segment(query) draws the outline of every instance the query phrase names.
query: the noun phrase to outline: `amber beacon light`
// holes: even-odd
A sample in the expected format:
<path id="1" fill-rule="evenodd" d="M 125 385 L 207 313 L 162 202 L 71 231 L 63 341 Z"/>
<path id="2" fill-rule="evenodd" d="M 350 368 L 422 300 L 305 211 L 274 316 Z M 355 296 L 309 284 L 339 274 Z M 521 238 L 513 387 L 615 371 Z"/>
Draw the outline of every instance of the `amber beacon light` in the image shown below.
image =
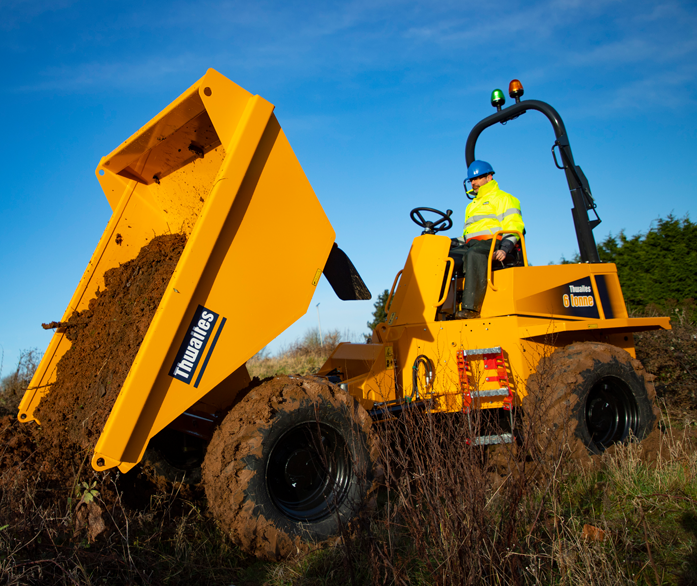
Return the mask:
<path id="1" fill-rule="evenodd" d="M 524 95 L 524 90 L 522 84 L 519 80 L 515 79 L 510 82 L 509 87 L 509 96 L 514 99 L 515 99 L 516 103 L 520 103 L 520 98 Z"/>

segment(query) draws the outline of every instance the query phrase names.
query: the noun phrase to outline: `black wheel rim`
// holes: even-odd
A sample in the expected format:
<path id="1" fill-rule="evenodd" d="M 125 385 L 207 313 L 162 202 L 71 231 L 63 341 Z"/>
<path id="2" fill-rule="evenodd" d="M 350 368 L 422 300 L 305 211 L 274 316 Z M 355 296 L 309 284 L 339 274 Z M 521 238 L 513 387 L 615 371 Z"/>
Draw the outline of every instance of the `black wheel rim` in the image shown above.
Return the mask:
<path id="1" fill-rule="evenodd" d="M 347 450 L 346 442 L 338 431 L 324 423 L 308 422 L 296 426 L 284 434 L 276 443 L 272 449 L 267 463 L 266 476 L 269 495 L 274 503 L 285 515 L 294 520 L 307 522 L 319 520 L 333 513 L 347 498 L 351 475 L 351 463 Z"/>
<path id="2" fill-rule="evenodd" d="M 620 379 L 613 377 L 604 377 L 593 386 L 587 398 L 585 413 L 587 426 L 593 441 L 601 451 L 606 449 L 615 443 L 624 441 L 632 434 L 637 435 L 639 421 L 637 404 L 627 384 Z"/>

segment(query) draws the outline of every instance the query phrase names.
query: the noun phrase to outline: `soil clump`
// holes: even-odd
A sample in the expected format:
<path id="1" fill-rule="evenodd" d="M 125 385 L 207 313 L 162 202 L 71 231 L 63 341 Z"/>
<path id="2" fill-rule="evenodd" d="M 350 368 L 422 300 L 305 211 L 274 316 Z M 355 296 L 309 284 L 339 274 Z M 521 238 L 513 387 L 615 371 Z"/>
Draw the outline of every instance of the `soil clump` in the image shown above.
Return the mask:
<path id="1" fill-rule="evenodd" d="M 11 416 L 0 418 L 0 490 L 3 500 L 31 485 L 39 501 L 70 498 L 82 476 L 96 477 L 89 464 L 89 459 L 171 277 L 186 243 L 184 234 L 158 236 L 143 247 L 136 258 L 105 273 L 105 289 L 98 292 L 84 311 L 74 313 L 68 321 L 65 336 L 73 343 L 58 364 L 56 382 L 37 408 L 36 415 L 42 425 L 20 424 Z M 103 476 L 96 475 L 99 491 L 104 501 L 116 490 L 103 481 Z"/>

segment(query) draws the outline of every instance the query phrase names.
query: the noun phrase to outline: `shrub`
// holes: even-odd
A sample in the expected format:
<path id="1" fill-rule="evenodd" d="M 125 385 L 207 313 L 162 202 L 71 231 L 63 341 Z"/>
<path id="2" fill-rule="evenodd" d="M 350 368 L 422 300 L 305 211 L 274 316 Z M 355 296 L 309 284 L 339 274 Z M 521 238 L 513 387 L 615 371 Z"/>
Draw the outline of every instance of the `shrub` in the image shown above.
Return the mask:
<path id="1" fill-rule="evenodd" d="M 39 364 L 42 354 L 37 349 L 21 350 L 18 363 L 14 372 L 4 377 L 0 382 L 0 414 L 16 414 L 20 402 Z"/>

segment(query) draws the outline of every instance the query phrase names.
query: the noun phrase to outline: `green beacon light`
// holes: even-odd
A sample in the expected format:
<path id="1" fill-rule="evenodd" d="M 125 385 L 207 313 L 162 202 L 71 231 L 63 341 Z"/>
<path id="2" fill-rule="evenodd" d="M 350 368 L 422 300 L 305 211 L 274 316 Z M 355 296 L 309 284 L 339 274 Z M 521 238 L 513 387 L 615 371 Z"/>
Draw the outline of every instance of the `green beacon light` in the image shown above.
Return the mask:
<path id="1" fill-rule="evenodd" d="M 497 111 L 501 111 L 502 106 L 505 104 L 505 97 L 501 89 L 496 89 L 492 92 L 491 99 L 491 105 L 497 108 Z"/>

